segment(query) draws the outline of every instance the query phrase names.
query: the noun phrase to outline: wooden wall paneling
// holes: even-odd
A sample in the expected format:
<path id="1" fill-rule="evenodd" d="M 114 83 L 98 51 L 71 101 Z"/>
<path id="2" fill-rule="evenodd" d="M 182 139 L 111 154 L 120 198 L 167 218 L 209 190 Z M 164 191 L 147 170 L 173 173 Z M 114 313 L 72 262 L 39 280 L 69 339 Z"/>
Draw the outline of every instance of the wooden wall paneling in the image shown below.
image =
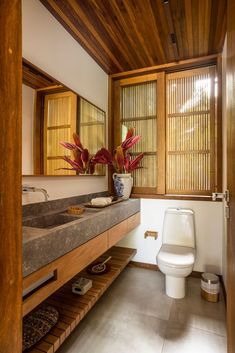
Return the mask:
<path id="1" fill-rule="evenodd" d="M 215 179 L 216 181 L 216 191 L 220 192 L 224 191 L 222 189 L 222 175 L 223 171 L 222 150 L 222 128 L 223 130 L 222 121 L 222 90 L 226 90 L 226 87 L 222 87 L 222 57 L 221 54 L 218 58 L 217 63 L 216 74 L 218 81 L 218 93 L 217 97 L 216 114 L 216 144 L 215 148 L 216 152 L 216 166 L 217 164 L 216 173 Z"/>
<path id="2" fill-rule="evenodd" d="M 0 266 L 1 273 L 0 286 L 0 311 L 1 315 L 0 324 L 0 353 L 20 353 L 22 349 L 22 256 L 21 196 L 22 143 L 21 145 L 22 135 L 21 127 L 22 107 L 22 63 L 21 0 L 1 0 L 0 9 L 0 40 L 1 44 L 0 65 L 1 69 L 0 92 L 0 129 L 1 133 L 0 146 L 1 159 L 0 178 Z"/>
<path id="3" fill-rule="evenodd" d="M 147 1 L 138 0 L 132 1 L 80 0 L 75 1 L 59 0 L 39 0 L 65 28 L 84 48 L 108 74 L 143 68 L 147 67 L 221 52 L 226 30 L 226 0 L 212 0 L 184 1 L 172 0 L 168 2 L 160 1 Z"/>
<path id="4" fill-rule="evenodd" d="M 165 163 L 166 157 L 165 153 L 166 135 L 166 128 L 165 124 L 166 118 L 166 96 L 165 98 L 166 92 L 166 83 L 165 72 L 160 72 L 162 73 L 158 73 L 157 88 L 157 194 L 165 194 L 165 181 L 166 177 L 165 173 L 166 173 Z"/>
<path id="5" fill-rule="evenodd" d="M 121 103 L 121 92 L 120 81 L 116 80 L 114 81 L 113 102 L 113 111 L 114 127 L 113 125 L 114 131 L 113 140 L 114 142 L 113 149 L 120 145 L 121 141 L 121 126 L 120 121 L 122 117 L 121 106 L 120 101 Z"/>
<path id="6" fill-rule="evenodd" d="M 115 132 L 114 127 L 114 84 L 113 80 L 109 75 L 108 84 L 108 115 L 107 119 L 108 123 L 108 147 L 109 151 L 113 151 L 114 136 Z M 114 190 L 114 188 L 111 169 L 108 167 L 108 189 L 110 194 L 113 194 Z"/>
<path id="7" fill-rule="evenodd" d="M 228 353 L 235 353 L 235 303 L 234 299 L 235 293 L 235 176 L 235 102 L 235 25 L 234 17 L 235 9 L 235 4 L 234 0 L 228 0 L 227 21 L 227 70 L 226 74 L 227 84 L 226 90 L 227 100 L 226 98 L 227 104 L 226 110 L 227 116 L 227 154 L 228 152 L 227 163 L 228 187 L 230 194 L 230 219 L 228 220 L 227 251 L 227 326 L 228 348 Z"/>
<path id="8" fill-rule="evenodd" d="M 209 72 L 211 79 L 211 87 L 210 108 L 210 135 L 211 133 L 210 140 L 210 159 L 211 157 L 210 166 L 210 187 L 211 193 L 215 190 L 216 176 L 216 158 L 217 160 L 216 153 L 215 145 L 216 141 L 215 139 L 216 137 L 216 128 L 215 123 L 216 119 L 215 102 L 215 67 L 211 67 L 209 68 Z"/>
<path id="9" fill-rule="evenodd" d="M 115 148 L 119 145 L 120 145 L 121 137 L 120 114 L 121 114 L 120 107 L 120 84 L 119 80 L 113 80 L 110 76 L 109 81 L 109 108 L 108 106 L 109 114 L 109 121 L 108 119 L 109 124 L 108 139 L 109 139 L 108 144 L 109 150 L 112 154 L 113 153 Z M 111 166 L 108 170 L 108 189 L 111 195 L 115 192 L 114 191 L 113 179 L 112 176 L 114 171 L 113 170 Z"/>
<path id="10" fill-rule="evenodd" d="M 41 91 L 36 91 L 35 94 L 34 115 L 34 121 L 33 150 L 34 172 L 35 175 L 43 175 L 44 173 L 44 161 L 43 157 L 44 153 L 44 142 L 43 144 L 44 138 L 44 93 Z"/>

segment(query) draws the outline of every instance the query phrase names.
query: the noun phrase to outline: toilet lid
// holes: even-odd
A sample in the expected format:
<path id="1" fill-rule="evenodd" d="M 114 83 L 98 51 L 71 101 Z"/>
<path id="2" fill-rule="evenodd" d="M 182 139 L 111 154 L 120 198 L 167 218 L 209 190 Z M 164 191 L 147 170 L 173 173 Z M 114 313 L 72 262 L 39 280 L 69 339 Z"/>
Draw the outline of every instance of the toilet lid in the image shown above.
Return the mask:
<path id="1" fill-rule="evenodd" d="M 168 244 L 163 244 L 157 256 L 158 264 L 160 261 L 160 263 L 173 267 L 183 268 L 186 267 L 193 265 L 195 260 L 195 249 L 190 247 L 186 247 Z"/>

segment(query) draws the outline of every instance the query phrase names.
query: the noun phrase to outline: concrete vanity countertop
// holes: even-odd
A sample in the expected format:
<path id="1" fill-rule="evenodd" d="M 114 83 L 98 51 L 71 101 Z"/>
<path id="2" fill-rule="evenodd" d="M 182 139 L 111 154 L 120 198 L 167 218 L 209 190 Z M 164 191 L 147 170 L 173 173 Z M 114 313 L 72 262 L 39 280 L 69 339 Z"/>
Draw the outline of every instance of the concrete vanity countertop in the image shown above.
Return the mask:
<path id="1" fill-rule="evenodd" d="M 81 215 L 76 217 L 76 219 L 68 223 L 49 228 L 36 228 L 23 226 L 23 277 L 25 277 L 56 259 L 62 256 L 86 242 L 140 211 L 140 200 L 136 199 L 129 199 L 101 209 L 96 209 L 86 208 L 84 213 Z M 40 214 L 43 215 L 49 215 L 61 213 L 67 210 L 63 207 L 58 207 L 55 211 L 55 209 Z M 23 221 L 27 221 L 37 217 L 35 214 L 31 215 L 27 214 L 27 216 L 23 218 Z"/>

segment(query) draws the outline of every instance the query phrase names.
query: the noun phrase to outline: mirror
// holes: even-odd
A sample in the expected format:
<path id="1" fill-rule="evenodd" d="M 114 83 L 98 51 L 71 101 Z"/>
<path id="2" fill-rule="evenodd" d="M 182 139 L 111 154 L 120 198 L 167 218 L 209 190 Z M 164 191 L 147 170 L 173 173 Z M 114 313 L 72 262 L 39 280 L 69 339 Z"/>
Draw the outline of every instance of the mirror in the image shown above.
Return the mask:
<path id="1" fill-rule="evenodd" d="M 61 145 L 61 141 L 69 142 L 73 143 L 73 133 L 77 133 L 80 137 L 83 147 L 88 149 L 90 155 L 94 155 L 100 148 L 105 146 L 105 112 L 77 94 L 73 91 L 56 80 L 23 58 L 22 110 L 22 118 L 23 122 L 22 127 L 23 132 L 22 161 L 22 167 L 23 175 L 33 175 L 37 176 L 44 175 L 51 176 L 70 175 L 78 175 L 77 171 L 62 169 L 71 167 L 63 158 L 65 156 L 73 159 L 72 152 Z M 105 166 L 100 165 L 96 165 L 94 175 L 105 175 Z"/>

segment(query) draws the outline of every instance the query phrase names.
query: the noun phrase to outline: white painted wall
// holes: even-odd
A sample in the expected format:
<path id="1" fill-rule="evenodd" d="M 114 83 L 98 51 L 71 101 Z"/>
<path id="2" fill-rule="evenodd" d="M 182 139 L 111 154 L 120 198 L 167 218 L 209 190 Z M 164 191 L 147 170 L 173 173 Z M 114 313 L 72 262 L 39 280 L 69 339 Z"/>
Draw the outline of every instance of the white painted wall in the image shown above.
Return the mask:
<path id="1" fill-rule="evenodd" d="M 23 57 L 31 62 L 79 94 L 107 112 L 108 98 L 108 76 L 60 24 L 38 0 L 22 0 L 22 7 L 23 52 Z M 54 199 L 92 192 L 104 191 L 107 190 L 107 177 L 89 177 L 79 176 L 77 177 L 39 177 L 23 178 L 23 183 L 46 188 L 50 196 L 50 199 Z M 23 195 L 23 203 L 37 202 L 42 200 L 41 194 L 30 195 Z"/>
<path id="2" fill-rule="evenodd" d="M 33 124 L 34 108 L 34 104 L 35 90 L 23 84 L 22 87 L 22 142 L 23 140 L 22 149 L 22 173 L 26 175 L 33 175 L 33 164 L 34 166 L 33 159 Z"/>
<path id="3" fill-rule="evenodd" d="M 218 274 L 222 274 L 222 246 L 223 224 L 223 207 L 222 202 L 202 201 L 164 200 L 142 199 L 141 202 L 141 225 L 133 231 L 118 244 L 121 246 L 137 248 L 137 253 L 133 260 L 146 263 L 156 264 L 156 256 L 162 244 L 162 235 L 164 212 L 169 207 L 176 207 L 189 208 L 195 211 L 196 244 L 197 252 L 196 262 L 194 268 L 195 271 L 203 271 L 213 272 Z M 144 232 L 147 230 L 153 230 L 158 232 L 159 236 L 157 240 L 150 238 L 144 239 Z"/>

